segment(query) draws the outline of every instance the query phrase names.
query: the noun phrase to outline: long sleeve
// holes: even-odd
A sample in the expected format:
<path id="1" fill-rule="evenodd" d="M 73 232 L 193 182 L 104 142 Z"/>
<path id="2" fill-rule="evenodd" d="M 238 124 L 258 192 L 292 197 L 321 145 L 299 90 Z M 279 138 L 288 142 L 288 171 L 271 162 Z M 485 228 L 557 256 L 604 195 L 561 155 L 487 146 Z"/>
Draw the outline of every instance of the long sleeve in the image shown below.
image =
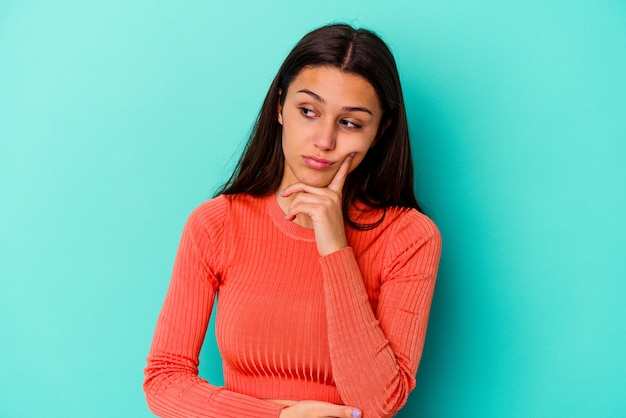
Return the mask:
<path id="1" fill-rule="evenodd" d="M 205 335 L 219 282 L 216 272 L 219 268 L 221 251 L 222 231 L 219 227 L 223 224 L 227 206 L 224 199 L 219 198 L 201 206 L 192 213 L 184 229 L 176 259 L 170 284 L 157 324 L 145 371 L 144 389 L 148 406 L 156 415 L 164 417 L 218 417 L 222 418 L 261 417 L 278 417 L 283 407 L 278 405 L 212 385 L 198 376 L 198 357 Z"/>
<path id="2" fill-rule="evenodd" d="M 430 220 L 415 211 L 411 211 L 398 221 L 387 240 L 382 261 L 384 267 L 380 279 L 380 292 L 376 309 L 372 309 L 359 267 L 352 248 L 346 248 L 321 258 L 330 352 L 335 382 L 344 403 L 362 408 L 365 418 L 388 417 L 398 411 L 405 403 L 411 390 L 415 387 L 415 377 L 422 352 L 441 249 L 441 238 L 438 230 Z"/>

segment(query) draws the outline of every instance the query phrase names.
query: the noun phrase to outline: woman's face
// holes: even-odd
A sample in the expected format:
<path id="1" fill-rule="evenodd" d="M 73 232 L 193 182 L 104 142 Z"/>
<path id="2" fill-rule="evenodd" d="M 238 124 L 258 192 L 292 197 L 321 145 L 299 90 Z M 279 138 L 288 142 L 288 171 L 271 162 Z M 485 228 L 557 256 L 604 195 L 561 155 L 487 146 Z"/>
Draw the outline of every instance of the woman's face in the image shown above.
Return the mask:
<path id="1" fill-rule="evenodd" d="M 285 167 L 280 190 L 296 182 L 300 182 L 317 187 L 324 187 L 329 184 L 344 159 L 351 153 L 355 153 L 350 167 L 351 171 L 361 162 L 375 141 L 382 115 L 382 111 L 376 92 L 370 83 L 361 76 L 344 72 L 334 67 L 322 66 L 302 69 L 288 87 L 283 105 L 278 107 L 278 120 L 282 127 L 282 147 L 285 160 Z"/>

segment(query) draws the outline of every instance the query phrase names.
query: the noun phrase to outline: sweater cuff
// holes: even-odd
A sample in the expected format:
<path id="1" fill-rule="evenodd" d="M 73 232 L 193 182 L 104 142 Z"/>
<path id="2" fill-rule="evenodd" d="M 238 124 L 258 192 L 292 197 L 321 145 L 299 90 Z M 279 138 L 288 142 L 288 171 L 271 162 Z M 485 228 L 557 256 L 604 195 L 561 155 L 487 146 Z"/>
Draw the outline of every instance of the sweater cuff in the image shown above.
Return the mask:
<path id="1" fill-rule="evenodd" d="M 348 246 L 336 251 L 326 255 L 319 257 L 323 268 L 329 267 L 335 270 L 338 266 L 340 271 L 356 268 L 358 272 L 359 268 L 354 253 L 353 248 Z"/>
<path id="2" fill-rule="evenodd" d="M 322 257 L 320 260 L 322 271 L 325 277 L 343 277 L 341 278 L 351 277 L 351 281 L 355 281 L 362 284 L 362 278 L 360 268 L 358 264 L 352 247 L 346 247 Z"/>
<path id="3" fill-rule="evenodd" d="M 339 301 L 335 298 L 351 298 L 357 306 L 365 306 L 364 303 L 368 301 L 367 292 L 363 280 L 361 272 L 352 248 L 347 247 L 322 257 L 320 261 L 322 272 L 325 279 L 325 286 L 327 298 Z M 354 307 L 354 309 L 362 309 Z"/>

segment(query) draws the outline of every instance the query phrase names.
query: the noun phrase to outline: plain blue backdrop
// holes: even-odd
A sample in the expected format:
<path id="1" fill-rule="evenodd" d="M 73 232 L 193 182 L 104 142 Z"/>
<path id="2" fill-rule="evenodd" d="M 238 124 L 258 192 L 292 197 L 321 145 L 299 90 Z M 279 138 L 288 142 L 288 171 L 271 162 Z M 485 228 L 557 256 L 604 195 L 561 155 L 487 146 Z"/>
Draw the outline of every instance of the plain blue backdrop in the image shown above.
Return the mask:
<path id="1" fill-rule="evenodd" d="M 242 1 L 69 1 L 0 0 L 0 417 L 149 417 L 142 391 L 143 368 L 184 221 L 191 211 L 227 179 L 276 70 L 291 47 L 310 29 L 339 20 L 378 31 L 394 51 L 401 72 L 413 138 L 419 197 L 443 233 L 444 251 L 417 387 L 400 417 L 626 417 L 626 211 L 626 3 L 620 0 L 575 1 L 320 1 L 316 2 Z M 219 359 L 211 337 L 202 354 L 201 374 L 219 384 Z"/>

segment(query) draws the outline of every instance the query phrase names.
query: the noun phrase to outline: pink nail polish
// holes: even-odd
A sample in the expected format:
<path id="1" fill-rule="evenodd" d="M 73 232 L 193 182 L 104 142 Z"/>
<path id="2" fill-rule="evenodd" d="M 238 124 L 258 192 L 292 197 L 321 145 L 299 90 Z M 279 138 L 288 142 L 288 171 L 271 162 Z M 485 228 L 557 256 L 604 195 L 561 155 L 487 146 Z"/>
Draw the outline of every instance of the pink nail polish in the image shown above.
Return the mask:
<path id="1" fill-rule="evenodd" d="M 349 154 L 351 155 L 349 156 L 354 157 L 356 154 L 356 152 L 353 152 Z"/>
<path id="2" fill-rule="evenodd" d="M 354 407 L 352 414 L 353 418 L 361 418 L 362 415 L 360 410 L 355 408 Z"/>

